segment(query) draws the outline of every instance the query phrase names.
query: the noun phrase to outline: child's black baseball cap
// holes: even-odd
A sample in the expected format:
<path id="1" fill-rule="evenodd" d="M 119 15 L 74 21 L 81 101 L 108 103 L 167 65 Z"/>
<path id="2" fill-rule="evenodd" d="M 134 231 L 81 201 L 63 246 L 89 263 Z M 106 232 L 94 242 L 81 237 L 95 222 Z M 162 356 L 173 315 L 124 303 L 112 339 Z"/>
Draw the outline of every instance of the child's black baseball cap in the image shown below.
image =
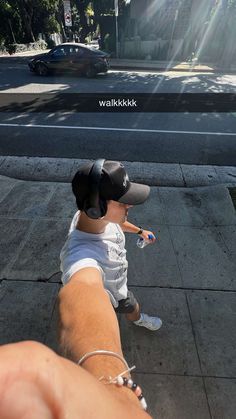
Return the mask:
<path id="1" fill-rule="evenodd" d="M 139 183 L 130 182 L 128 175 L 122 163 L 115 161 L 105 160 L 102 169 L 101 175 L 99 181 L 99 197 L 105 200 L 112 200 L 131 205 L 139 205 L 146 201 L 150 192 L 150 187 Z M 76 173 L 72 181 L 72 189 L 76 199 L 78 207 L 80 208 L 89 195 L 91 190 L 91 178 L 90 174 L 93 167 L 94 162 L 90 162 L 83 165 Z"/>

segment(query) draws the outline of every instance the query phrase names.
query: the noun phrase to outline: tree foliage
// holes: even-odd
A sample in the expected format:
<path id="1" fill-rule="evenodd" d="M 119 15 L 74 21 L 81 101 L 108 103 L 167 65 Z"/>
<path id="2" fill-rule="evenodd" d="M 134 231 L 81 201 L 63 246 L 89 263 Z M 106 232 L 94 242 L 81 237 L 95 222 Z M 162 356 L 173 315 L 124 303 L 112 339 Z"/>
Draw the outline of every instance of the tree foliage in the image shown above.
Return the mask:
<path id="1" fill-rule="evenodd" d="M 0 17 L 1 21 L 0 34 L 0 40 L 5 40 L 6 44 L 14 42 L 21 43 L 26 43 L 35 41 L 40 33 L 65 32 L 64 19 L 63 0 L 0 0 Z M 99 23 L 100 16 L 114 16 L 114 0 L 71 0 L 71 5 L 73 12 L 73 29 L 79 36 L 80 41 L 84 42 L 87 36 L 95 33 Z M 119 0 L 119 10 L 121 14 L 127 0 Z"/>
<path id="2" fill-rule="evenodd" d="M 1 21 L 0 36 L 8 42 L 15 41 L 19 43 L 26 42 L 34 42 L 40 32 L 52 32 L 59 31 L 58 12 L 62 2 L 61 0 L 7 0 L 9 1 L 0 0 L 0 15 Z"/>
<path id="3" fill-rule="evenodd" d="M 85 42 L 85 40 L 88 35 L 91 31 L 92 29 L 89 20 L 88 16 L 87 11 L 90 5 L 90 0 L 74 0 L 74 3 L 76 7 L 78 16 L 78 30 L 79 38 L 81 42 Z"/>
<path id="4" fill-rule="evenodd" d="M 114 15 L 114 0 L 93 0 L 92 2 L 95 16 L 97 17 L 102 16 L 110 15 Z M 122 14 L 126 5 L 127 1 L 128 0 L 118 0 L 119 9 L 119 13 Z"/>

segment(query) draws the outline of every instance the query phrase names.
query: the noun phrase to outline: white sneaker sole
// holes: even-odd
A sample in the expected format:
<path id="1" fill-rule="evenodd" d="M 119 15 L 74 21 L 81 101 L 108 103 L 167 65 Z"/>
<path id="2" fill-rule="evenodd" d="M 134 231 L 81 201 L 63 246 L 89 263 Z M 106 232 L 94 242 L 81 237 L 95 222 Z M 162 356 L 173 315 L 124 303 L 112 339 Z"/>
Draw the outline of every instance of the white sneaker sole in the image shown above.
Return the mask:
<path id="1" fill-rule="evenodd" d="M 141 324 L 143 323 L 138 324 L 134 323 L 136 326 L 143 327 L 151 331 L 155 331 L 159 330 L 162 326 L 162 322 L 160 319 L 160 324 L 155 327 L 154 328 L 151 324 L 150 326 L 147 324 Z"/>

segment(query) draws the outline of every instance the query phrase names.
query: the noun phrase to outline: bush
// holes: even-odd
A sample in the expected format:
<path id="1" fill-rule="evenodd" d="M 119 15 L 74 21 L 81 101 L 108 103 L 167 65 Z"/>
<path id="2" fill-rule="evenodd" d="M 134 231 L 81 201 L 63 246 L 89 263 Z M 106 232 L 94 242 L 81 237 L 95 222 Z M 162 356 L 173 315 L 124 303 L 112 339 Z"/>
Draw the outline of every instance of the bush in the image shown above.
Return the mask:
<path id="1" fill-rule="evenodd" d="M 24 52 L 28 50 L 28 48 L 27 44 L 13 44 L 15 47 L 15 52 Z"/>
<path id="2" fill-rule="evenodd" d="M 48 46 L 45 48 L 51 49 L 55 47 L 55 45 L 56 45 L 54 40 L 49 37 L 47 39 L 46 45 Z"/>
<path id="3" fill-rule="evenodd" d="M 15 53 L 16 51 L 16 44 L 10 44 L 6 45 L 6 48 L 7 52 L 11 55 Z"/>
<path id="4" fill-rule="evenodd" d="M 0 47 L 0 54 L 6 54 L 7 52 L 6 46 L 3 44 L 1 44 Z"/>
<path id="5" fill-rule="evenodd" d="M 48 43 L 43 40 L 38 40 L 38 41 L 28 44 L 28 50 L 43 50 L 48 48 Z"/>
<path id="6" fill-rule="evenodd" d="M 47 43 L 43 40 L 40 40 L 35 42 L 27 44 L 10 44 L 6 45 L 6 49 L 9 54 L 11 55 L 15 53 L 28 51 L 37 50 L 43 50 L 48 48 L 48 47 Z"/>

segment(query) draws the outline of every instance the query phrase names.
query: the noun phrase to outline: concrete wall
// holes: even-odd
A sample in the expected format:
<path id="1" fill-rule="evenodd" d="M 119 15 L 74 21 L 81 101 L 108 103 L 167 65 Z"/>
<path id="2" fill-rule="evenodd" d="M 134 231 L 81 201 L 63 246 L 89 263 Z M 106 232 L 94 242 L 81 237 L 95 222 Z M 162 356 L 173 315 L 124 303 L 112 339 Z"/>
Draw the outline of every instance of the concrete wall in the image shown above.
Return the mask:
<path id="1" fill-rule="evenodd" d="M 63 41 L 62 35 L 57 33 L 52 33 L 54 34 L 50 34 L 50 38 L 55 42 L 55 45 L 58 45 L 62 43 Z"/>
<path id="2" fill-rule="evenodd" d="M 159 39 L 151 41 L 145 41 L 141 40 L 139 35 L 132 40 L 126 40 L 122 43 L 121 48 L 121 58 L 126 58 L 147 59 L 158 60 L 173 59 L 178 60 L 181 56 L 183 44 L 183 39 L 177 40 L 172 40 L 171 45 L 168 44 L 170 43 L 166 40 Z"/>

